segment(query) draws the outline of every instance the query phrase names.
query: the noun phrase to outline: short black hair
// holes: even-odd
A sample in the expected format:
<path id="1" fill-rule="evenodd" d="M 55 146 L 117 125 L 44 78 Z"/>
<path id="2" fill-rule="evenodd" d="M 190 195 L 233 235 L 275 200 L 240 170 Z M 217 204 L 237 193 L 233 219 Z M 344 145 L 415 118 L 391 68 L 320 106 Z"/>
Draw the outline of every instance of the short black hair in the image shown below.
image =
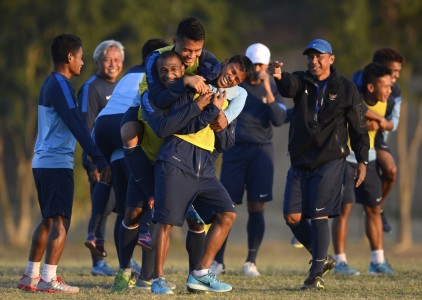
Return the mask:
<path id="1" fill-rule="evenodd" d="M 181 39 L 185 38 L 196 41 L 201 41 L 205 40 L 205 30 L 203 26 L 200 21 L 195 18 L 191 17 L 187 17 L 182 20 L 179 24 L 176 33 L 176 39 L 180 40 Z"/>
<path id="2" fill-rule="evenodd" d="M 376 84 L 377 80 L 381 77 L 392 74 L 392 71 L 386 66 L 378 63 L 372 62 L 365 67 L 363 71 L 362 80 L 363 93 L 365 94 L 367 91 L 367 86 L 369 83 Z"/>
<path id="3" fill-rule="evenodd" d="M 231 57 L 227 60 L 227 63 L 235 63 L 239 65 L 239 69 L 244 72 L 246 73 L 246 79 L 249 80 L 253 75 L 255 71 L 255 69 L 254 65 L 250 59 L 247 56 L 238 54 L 240 55 L 235 55 Z"/>
<path id="4" fill-rule="evenodd" d="M 149 55 L 154 51 L 157 49 L 165 47 L 169 45 L 167 42 L 162 39 L 155 38 L 157 39 L 150 39 L 145 42 L 142 48 L 142 62 L 144 63 L 148 55 Z"/>
<path id="5" fill-rule="evenodd" d="M 72 34 L 62 34 L 55 37 L 52 42 L 51 47 L 51 51 L 52 59 L 54 64 L 64 63 L 68 63 L 68 54 L 70 53 L 75 54 L 82 46 L 82 41 L 79 37 Z"/>
<path id="6" fill-rule="evenodd" d="M 398 51 L 394 49 L 390 48 L 380 48 L 374 52 L 373 58 L 372 60 L 373 62 L 385 65 L 392 62 L 397 62 L 402 64 L 406 61 L 405 60 L 404 56 Z"/>
<path id="7" fill-rule="evenodd" d="M 161 53 L 159 57 L 158 55 L 157 62 L 157 68 L 159 64 L 162 61 L 172 57 L 175 57 L 180 60 L 180 62 L 183 66 L 183 62 L 181 58 L 178 53 L 177 53 L 173 51 L 169 50 Z"/>

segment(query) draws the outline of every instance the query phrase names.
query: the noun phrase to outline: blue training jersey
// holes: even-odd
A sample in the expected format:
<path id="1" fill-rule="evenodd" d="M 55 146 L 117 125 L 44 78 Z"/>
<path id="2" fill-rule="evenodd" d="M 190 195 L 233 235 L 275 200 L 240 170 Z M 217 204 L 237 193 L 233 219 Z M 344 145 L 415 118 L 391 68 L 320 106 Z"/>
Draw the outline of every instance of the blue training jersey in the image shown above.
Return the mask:
<path id="1" fill-rule="evenodd" d="M 32 162 L 32 168 L 66 168 L 73 169 L 74 163 L 74 152 L 77 139 L 85 152 L 92 158 L 100 171 L 107 164 L 105 160 L 91 138 L 87 128 L 82 120 L 82 116 L 76 105 L 76 96 L 74 91 L 68 78 L 58 73 L 52 72 L 45 80 L 42 86 L 39 98 L 38 111 L 38 130 L 37 137 L 34 149 L 35 153 Z"/>

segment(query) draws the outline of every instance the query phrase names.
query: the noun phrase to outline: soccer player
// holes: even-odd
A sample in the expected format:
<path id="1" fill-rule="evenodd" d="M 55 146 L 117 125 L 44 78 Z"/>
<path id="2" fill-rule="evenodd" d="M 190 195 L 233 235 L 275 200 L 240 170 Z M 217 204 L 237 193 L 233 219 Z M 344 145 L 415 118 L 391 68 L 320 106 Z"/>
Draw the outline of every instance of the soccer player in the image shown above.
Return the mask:
<path id="1" fill-rule="evenodd" d="M 80 89 L 78 93 L 79 108 L 83 115 L 84 121 L 90 132 L 93 130 L 96 118 L 101 110 L 104 108 L 111 96 L 114 89 L 118 82 L 117 78 L 122 71 L 124 59 L 124 47 L 120 42 L 113 40 L 106 40 L 98 44 L 94 52 L 93 57 L 96 67 L 96 73 L 87 80 Z M 92 211 L 88 226 L 88 234 L 84 245 L 91 251 L 92 263 L 91 274 L 97 276 L 111 276 L 115 274 L 115 270 L 111 269 L 104 258 L 107 254 L 104 248 L 104 241 L 106 222 L 108 218 L 115 206 L 115 200 L 114 195 L 110 196 L 111 184 L 98 182 L 98 171 L 92 163 L 86 153 L 83 153 L 83 165 L 87 173 L 90 184 Z"/>
<path id="2" fill-rule="evenodd" d="M 248 245 L 248 254 L 242 270 L 246 276 L 260 276 L 255 263 L 265 230 L 264 210 L 266 202 L 271 201 L 274 170 L 274 157 L 272 139 L 272 126 L 280 126 L 284 123 L 286 115 L 286 108 L 282 98 L 278 91 L 273 78 L 268 71 L 270 60 L 270 51 L 267 46 L 257 43 L 249 46 L 246 50 L 246 56 L 250 58 L 255 68 L 254 76 L 240 85 L 249 93 L 245 105 L 237 120 L 235 135 L 236 139 L 235 146 L 223 154 L 223 161 L 220 180 L 226 188 L 235 204 L 241 204 L 244 190 L 247 190 L 248 221 L 247 225 Z M 224 270 L 224 253 L 226 242 L 217 254 L 212 269 L 217 275 Z"/>
<path id="3" fill-rule="evenodd" d="M 365 231 L 370 243 L 371 253 L 371 261 L 369 269 L 370 274 L 393 274 L 394 271 L 385 259 L 383 247 L 383 235 L 381 215 L 382 183 L 377 168 L 376 158 L 375 139 L 378 129 L 387 130 L 392 130 L 394 126 L 384 119 L 384 122 L 379 122 L 375 120 L 368 120 L 367 124 L 370 139 L 369 160 L 365 181 L 358 187 L 355 186 L 354 173 L 356 166 L 356 159 L 353 151 L 346 159 L 347 163 L 345 177 L 345 187 L 341 213 L 339 217 L 333 220 L 332 232 L 333 234 L 333 243 L 337 264 L 334 269 L 334 274 L 353 275 L 359 275 L 360 272 L 350 267 L 348 264 L 345 251 L 347 236 L 347 224 L 353 202 L 356 202 L 363 205 L 365 216 Z M 375 63 L 371 63 L 364 68 L 362 75 L 362 87 L 364 102 L 368 108 L 368 112 L 371 112 L 383 117 L 385 115 L 392 86 L 392 72 L 388 67 Z"/>
<path id="4" fill-rule="evenodd" d="M 74 177 L 73 172 L 75 143 L 77 139 L 83 149 L 92 159 L 100 173 L 100 180 L 107 183 L 110 179 L 110 168 L 91 138 L 87 128 L 82 120 L 82 116 L 77 108 L 76 96 L 69 80 L 73 76 L 79 76 L 84 63 L 82 59 L 83 54 L 81 38 L 70 34 L 62 34 L 54 38 L 51 47 L 51 53 L 54 66 L 53 72 L 46 78 L 40 92 L 38 108 L 38 132 L 34 150 L 34 155 L 32 164 L 33 172 L 42 218 L 41 222 L 34 229 L 29 257 L 26 270 L 18 284 L 18 288 L 25 290 L 42 292 L 74 294 L 79 292 L 79 288 L 66 284 L 61 277 L 57 275 L 57 267 L 64 248 L 67 235 L 71 221 L 74 191 Z M 42 273 L 40 276 L 40 262 L 45 252 L 45 260 Z"/>
<path id="5" fill-rule="evenodd" d="M 401 89 L 397 81 L 400 75 L 405 58 L 399 51 L 391 48 L 379 48 L 374 52 L 372 60 L 373 62 L 381 64 L 389 68 L 392 72 L 392 79 L 393 83 L 392 90 L 387 103 L 387 109 L 385 118 L 374 113 L 367 117 L 375 120 L 379 123 L 384 122 L 389 122 L 392 127 L 392 131 L 396 131 L 399 123 L 401 103 Z M 394 159 L 391 154 L 387 142 L 389 130 L 378 130 L 375 141 L 375 146 L 377 154 L 377 160 L 381 175 L 383 186 L 383 190 L 381 204 L 382 207 L 391 190 L 396 179 L 397 169 Z M 383 231 L 387 233 L 391 232 L 392 228 L 383 210 L 381 208 L 381 215 L 383 226 Z M 353 80 L 362 93 L 362 70 L 358 70 L 353 76 Z"/>
<path id="6" fill-rule="evenodd" d="M 188 106 L 187 114 L 177 110 L 178 122 L 173 121 L 175 125 L 163 124 L 155 125 L 151 119 L 157 115 L 156 109 L 150 108 L 146 105 L 142 105 L 143 111 L 142 115 L 152 126 L 159 136 L 166 137 L 157 158 L 156 173 L 157 185 L 153 220 L 158 223 L 153 240 L 157 243 L 157 252 L 154 275 L 155 279 L 152 284 L 151 291 L 158 294 L 168 294 L 173 293 L 164 279 L 163 267 L 168 247 L 168 240 L 170 231 L 173 225 L 182 226 L 187 210 L 194 200 L 196 206 L 205 206 L 214 213 L 212 224 L 207 236 L 205 249 L 198 266 L 189 276 L 187 284 L 189 291 L 206 291 L 223 292 L 231 290 L 231 286 L 218 281 L 209 269 L 214 255 L 223 241 L 234 218 L 235 211 L 230 198 L 216 176 L 211 153 L 214 149 L 214 134 L 208 125 L 218 117 L 222 103 L 217 105 L 211 104 L 201 113 L 202 108 L 192 101 L 193 93 L 188 91 L 183 93 L 181 100 L 183 106 L 177 102 L 171 108 L 175 110 L 180 106 L 184 108 Z M 252 68 L 252 64 L 249 59 L 240 59 L 236 56 L 222 66 L 220 75 L 216 80 L 219 87 L 229 87 L 242 82 L 247 78 L 247 70 Z M 157 62 L 161 82 L 171 83 L 183 74 L 184 69 L 179 57 L 177 66 L 177 53 L 165 52 L 158 57 Z M 185 126 L 189 130 L 193 130 L 194 134 L 184 134 L 168 135 L 175 126 Z M 225 92 L 220 90 L 219 96 L 213 96 L 213 103 L 225 101 Z M 185 124 L 194 116 L 201 112 L 200 123 Z M 208 93 L 199 97 L 210 101 L 212 94 Z M 173 54 L 174 62 L 165 60 L 166 56 Z M 165 170 L 173 169 L 171 177 Z M 143 99 L 149 97 L 144 94 Z M 196 176 L 195 169 L 199 172 Z"/>
<path id="7" fill-rule="evenodd" d="M 287 177 L 284 199 L 283 211 L 286 222 L 297 239 L 312 254 L 312 265 L 308 275 L 303 284 L 302 289 L 325 289 L 323 275 L 335 267 L 335 260 L 327 254 L 330 242 L 328 219 L 339 215 L 342 196 L 343 175 L 346 164 L 345 158 L 350 153 L 347 143 L 349 134 L 351 141 L 351 146 L 355 153 L 358 163 L 356 171 L 357 177 L 356 186 L 360 185 L 365 177 L 368 158 L 369 141 L 363 111 L 363 104 L 355 85 L 348 79 L 340 75 L 333 66 L 335 57 L 330 43 L 322 39 L 316 39 L 309 43 L 303 53 L 306 58 L 308 70 L 304 72 L 296 72 L 292 74 L 281 72 L 281 68 L 275 68 L 274 75 L 279 92 L 284 97 L 293 98 L 294 106 L 290 124 L 288 148 L 291 162 Z"/>
<path id="8" fill-rule="evenodd" d="M 113 190 L 115 190 L 116 208 L 117 216 L 114 231 L 114 236 L 121 270 L 128 271 L 130 277 L 132 272 L 138 276 L 148 276 L 148 261 L 151 261 L 150 266 L 151 271 L 149 276 L 152 276 L 152 256 L 148 253 L 143 253 L 143 257 L 148 255 L 150 259 L 145 259 L 145 263 L 143 263 L 142 270 L 134 269 L 134 263 L 132 259 L 133 249 L 136 243 L 129 254 L 125 251 L 126 243 L 126 237 L 124 233 L 120 232 L 125 214 L 127 190 L 130 173 L 124 160 L 123 150 L 123 146 L 120 134 L 120 127 L 121 121 L 126 111 L 132 103 L 133 99 L 138 93 L 138 87 L 140 81 L 144 75 L 145 67 L 144 63 L 147 56 L 156 49 L 167 45 L 166 42 L 160 39 L 147 40 L 142 48 L 142 64 L 133 66 L 117 84 L 106 106 L 102 109 L 97 118 L 95 124 L 95 139 L 98 146 L 101 150 L 106 158 L 111 162 Z M 130 193 L 129 198 L 139 199 L 141 192 L 137 191 L 134 195 Z M 147 224 L 151 217 L 142 224 L 145 232 L 149 229 Z M 118 283 L 113 285 L 113 290 L 118 290 Z"/>

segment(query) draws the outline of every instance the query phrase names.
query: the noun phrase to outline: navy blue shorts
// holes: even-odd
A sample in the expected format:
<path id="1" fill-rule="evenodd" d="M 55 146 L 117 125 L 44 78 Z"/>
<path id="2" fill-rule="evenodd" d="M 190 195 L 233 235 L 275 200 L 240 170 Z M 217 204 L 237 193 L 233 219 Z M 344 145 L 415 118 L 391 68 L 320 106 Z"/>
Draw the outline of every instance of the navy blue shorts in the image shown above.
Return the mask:
<path id="1" fill-rule="evenodd" d="M 60 215 L 70 219 L 72 215 L 72 211 L 74 194 L 74 176 L 73 169 L 57 168 L 32 168 L 33 175 L 38 195 L 38 200 L 41 211 L 42 218 L 47 219 Z"/>
<path id="2" fill-rule="evenodd" d="M 187 211 L 190 205 L 194 203 L 195 209 L 202 211 L 205 207 L 209 215 L 226 212 L 237 212 L 228 193 L 220 181 L 216 176 L 212 178 L 197 178 L 183 171 L 173 164 L 163 161 L 158 161 L 156 164 L 155 173 L 156 191 L 153 218 L 154 222 L 165 224 L 170 224 L 181 227 L 183 225 Z"/>
<path id="3" fill-rule="evenodd" d="M 302 213 L 306 218 L 311 219 L 326 216 L 331 218 L 339 215 L 341 204 L 343 188 L 343 181 L 346 163 L 344 159 L 338 159 L 326 163 L 316 169 L 311 171 L 291 166 L 288 172 L 286 183 L 284 198 L 283 211 L 285 215 L 289 214 Z"/>
<path id="4" fill-rule="evenodd" d="M 234 203 L 238 204 L 242 203 L 243 194 L 245 189 L 247 190 L 247 201 L 256 202 L 264 202 L 272 200 L 272 195 L 274 172 L 274 151 L 272 143 L 264 144 L 241 143 L 236 145 L 223 154 L 223 160 L 220 179 L 230 195 Z"/>
<path id="5" fill-rule="evenodd" d="M 343 199 L 342 203 L 352 203 L 350 204 L 356 203 L 355 189 L 356 181 L 355 176 L 355 172 L 358 164 L 354 164 L 347 161 L 345 169 L 344 181 L 343 185 L 344 185 Z"/>
<path id="6" fill-rule="evenodd" d="M 94 133 L 95 142 L 96 144 L 107 161 L 110 162 L 111 155 L 115 149 L 123 149 L 123 145 L 120 132 L 120 124 L 124 114 L 115 114 L 113 115 L 104 115 L 97 118 L 95 122 Z"/>
<path id="7" fill-rule="evenodd" d="M 355 189 L 356 203 L 358 203 L 366 206 L 373 207 L 377 206 L 381 204 L 380 202 L 382 198 L 382 181 L 378 171 L 376 161 L 370 161 L 367 167 L 365 180 L 363 182 L 359 187 Z"/>
<path id="8" fill-rule="evenodd" d="M 122 127 L 125 123 L 135 121 L 141 122 L 140 121 L 138 118 L 138 113 L 140 106 L 132 107 L 132 106 L 128 108 L 128 109 L 124 114 L 121 120 L 120 127 Z"/>
<path id="9" fill-rule="evenodd" d="M 133 176 L 131 175 L 129 179 L 128 184 L 126 198 L 126 207 L 139 208 L 144 208 L 147 203 L 147 199 L 145 194 L 139 185 L 135 181 Z"/>

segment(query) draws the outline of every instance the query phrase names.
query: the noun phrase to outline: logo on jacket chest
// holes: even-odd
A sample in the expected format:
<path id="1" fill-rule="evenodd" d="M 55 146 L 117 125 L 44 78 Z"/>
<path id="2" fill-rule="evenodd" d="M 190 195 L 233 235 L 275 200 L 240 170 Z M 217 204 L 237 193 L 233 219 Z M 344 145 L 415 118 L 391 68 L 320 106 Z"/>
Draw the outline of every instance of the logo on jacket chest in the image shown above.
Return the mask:
<path id="1" fill-rule="evenodd" d="M 329 100 L 333 101 L 337 99 L 337 94 L 333 93 L 329 93 L 328 98 Z"/>

